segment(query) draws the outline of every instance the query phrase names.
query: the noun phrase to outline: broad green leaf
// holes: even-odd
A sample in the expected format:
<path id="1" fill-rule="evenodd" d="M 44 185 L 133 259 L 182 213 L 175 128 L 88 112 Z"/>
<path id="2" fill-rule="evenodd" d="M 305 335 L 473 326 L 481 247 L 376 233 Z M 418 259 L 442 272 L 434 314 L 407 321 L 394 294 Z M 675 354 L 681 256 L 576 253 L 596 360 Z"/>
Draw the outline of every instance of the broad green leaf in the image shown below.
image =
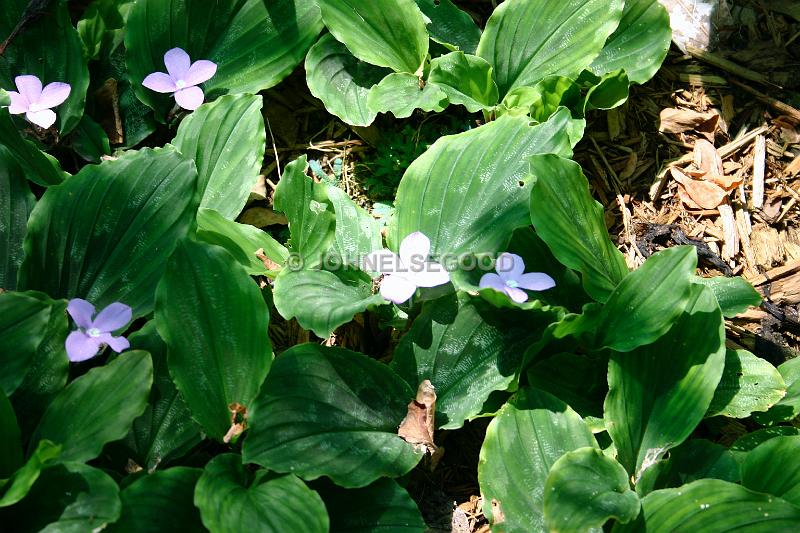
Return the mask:
<path id="1" fill-rule="evenodd" d="M 290 254 L 286 248 L 267 233 L 250 225 L 237 223 L 227 219 L 214 210 L 200 208 L 197 214 L 197 238 L 204 242 L 225 248 L 239 263 L 251 275 L 265 274 L 274 276 L 287 259 Z M 268 267 L 263 260 L 259 258 L 259 250 L 263 253 L 265 257 L 276 264 Z"/>
<path id="2" fill-rule="evenodd" d="M 786 386 L 786 393 L 784 397 L 774 405 L 765 413 L 754 413 L 753 417 L 758 424 L 767 425 L 793 420 L 800 412 L 800 357 L 786 361 L 777 367 L 778 372 L 780 373 Z"/>
<path id="3" fill-rule="evenodd" d="M 243 447 L 243 461 L 256 463 L 277 472 L 292 472 L 304 479 L 311 480 L 324 475 L 342 487 L 353 488 L 363 487 L 384 476 L 397 477 L 409 472 L 421 458 L 421 453 L 396 434 L 398 427 L 406 415 L 408 403 L 416 393 L 387 366 L 358 353 L 339 348 L 327 348 L 314 344 L 302 344 L 283 352 L 275 361 L 249 417 L 249 431 Z"/>
<path id="4" fill-rule="evenodd" d="M 198 174 L 197 186 L 201 196 L 200 207 L 215 210 L 228 219 L 236 218 L 246 203 L 250 191 L 258 178 L 264 155 L 266 136 L 262 114 L 262 97 L 255 95 L 241 94 L 232 96 L 224 96 L 211 103 L 203 105 L 180 123 L 173 145 L 182 153 L 195 161 Z"/>
<path id="5" fill-rule="evenodd" d="M 326 190 L 328 198 L 334 210 L 336 220 L 334 248 L 345 264 L 357 266 L 362 264 L 362 259 L 371 252 L 382 248 L 381 228 L 379 222 L 374 218 L 363 208 L 357 205 L 347 194 L 344 190 L 334 186 L 328 186 Z"/>
<path id="6" fill-rule="evenodd" d="M 620 523 L 626 523 L 636 518 L 640 510 L 640 502 L 636 493 L 631 490 L 627 472 L 620 464 L 595 447 L 586 447 L 563 454 L 552 466 L 546 480 L 544 492 L 544 509 L 545 523 L 548 531 L 586 531 L 601 530 L 603 525 L 610 519 L 614 519 Z"/>
<path id="7" fill-rule="evenodd" d="M 76 28 L 82 44 L 85 56 L 89 59 L 99 59 L 101 52 L 106 50 L 117 35 L 122 33 L 121 29 L 124 25 L 124 17 L 120 10 L 121 6 L 133 0 L 95 0 L 90 3 L 77 23 Z"/>
<path id="8" fill-rule="evenodd" d="M 39 290 L 57 298 L 84 298 L 100 309 L 115 301 L 120 301 L 132 307 L 134 316 L 141 316 L 152 311 L 155 288 L 177 240 L 186 234 L 194 218 L 198 200 L 194 164 L 171 147 L 128 152 L 115 160 L 87 166 L 60 186 L 49 188 L 38 202 L 31 215 L 24 244 L 25 256 L 19 274 L 19 288 Z"/>
<path id="9" fill-rule="evenodd" d="M 40 421 L 31 440 L 32 445 L 44 439 L 62 445 L 60 462 L 85 462 L 98 456 L 105 444 L 122 439 L 127 433 L 135 419 L 144 411 L 153 378 L 153 368 L 149 354 L 142 351 L 128 351 L 101 367 L 96 367 L 72 382 L 55 397 Z"/>
<path id="10" fill-rule="evenodd" d="M 413 74 L 403 73 L 391 73 L 370 89 L 367 99 L 368 109 L 373 113 L 385 113 L 390 112 L 397 118 L 407 118 L 416 110 L 439 112 L 446 108 L 448 104 L 447 93 L 437 84 L 427 84 L 421 89 L 419 78 Z"/>
<path id="11" fill-rule="evenodd" d="M 305 60 L 306 78 L 309 89 L 313 95 L 321 100 L 328 111 L 348 124 L 356 126 L 369 126 L 378 114 L 368 109 L 367 100 L 370 89 L 381 81 L 389 71 L 362 61 L 352 55 L 348 49 L 330 34 L 325 34 L 311 47 Z"/>
<path id="12" fill-rule="evenodd" d="M 530 126 L 528 118 L 504 116 L 479 128 L 455 135 L 440 138 L 407 168 L 398 188 L 395 215 L 390 225 L 388 239 L 391 249 L 396 250 L 403 237 L 419 230 L 430 238 L 434 255 L 470 253 L 493 253 L 504 251 L 513 231 L 530 223 L 529 201 L 531 185 L 526 157 L 539 153 L 557 153 L 567 156 L 572 154 L 565 128 L 570 114 L 564 110 L 544 124 Z"/>
<path id="13" fill-rule="evenodd" d="M 42 151 L 32 142 L 23 138 L 5 107 L 0 107 L 0 143 L 21 168 L 25 170 L 25 177 L 36 184 L 43 186 L 57 185 L 63 181 L 67 175 L 61 168 L 59 163 L 56 159 Z"/>
<path id="14" fill-rule="evenodd" d="M 456 7 L 451 0 L 415 0 L 426 18 L 427 30 L 433 40 L 452 50 L 458 50 L 468 54 L 475 54 L 481 35 L 481 30 L 469 14 Z"/>
<path id="15" fill-rule="evenodd" d="M 530 343 L 539 339 L 548 322 L 557 320 L 552 313 L 533 314 L 521 311 L 505 310 L 500 317 L 495 308 L 479 300 L 458 299 L 453 295 L 428 303 L 395 349 L 391 366 L 414 390 L 424 379 L 429 379 L 436 389 L 437 400 L 435 413 L 437 426 L 444 429 L 458 429 L 466 420 L 476 416 L 491 393 L 508 388 L 518 373 L 523 351 Z"/>
<path id="16" fill-rule="evenodd" d="M 746 311 L 749 307 L 756 307 L 760 305 L 762 300 L 761 295 L 747 281 L 740 277 L 732 277 L 716 276 L 718 277 L 708 278 L 697 277 L 694 282 L 702 284 L 710 288 L 716 297 L 724 315 L 728 319 Z"/>
<path id="17" fill-rule="evenodd" d="M 707 415 L 712 416 L 720 415 L 735 418 L 745 418 L 755 411 L 766 411 L 784 397 L 786 393 L 786 385 L 778 370 L 765 360 L 745 350 L 729 350 L 726 353 L 724 370 Z"/>
<path id="18" fill-rule="evenodd" d="M 76 462 L 52 466 L 44 469 L 25 497 L 12 507 L 0 509 L 0 523 L 14 525 L 14 531 L 39 531 L 43 533 L 82 533 L 103 530 L 107 525 L 116 521 L 120 517 L 121 507 L 118 487 L 114 479 L 100 469 Z"/>
<path id="19" fill-rule="evenodd" d="M 797 461 L 800 451 L 800 436 L 780 436 L 768 440 L 749 452 L 741 465 L 742 485 L 750 490 L 774 495 L 800 507 L 800 469 L 797 465 Z"/>
<path id="20" fill-rule="evenodd" d="M 51 304 L 26 293 L 10 292 L 0 294 L 0 369 L 0 389 L 6 396 L 10 396 L 22 382 L 39 345 L 43 340 L 50 317 L 52 308 Z"/>
<path id="21" fill-rule="evenodd" d="M 622 14 L 623 0 L 571 0 L 543 2 L 536 0 L 509 0 L 497 7 L 488 20 L 476 53 L 492 65 L 501 97 L 518 86 L 531 86 L 547 76 L 558 75 L 575 79 L 584 68 L 588 67 L 601 51 L 606 40 L 617 27 Z"/>
<path id="22" fill-rule="evenodd" d="M 111 154 L 110 142 L 106 133 L 99 124 L 87 115 L 83 115 L 77 126 L 70 136 L 70 146 L 77 154 L 87 161 L 94 163 L 100 163 L 103 157 Z"/>
<path id="23" fill-rule="evenodd" d="M 588 183 L 578 163 L 550 154 L 532 156 L 529 160 L 533 181 L 533 187 L 530 198 L 530 212 L 531 220 L 538 235 L 549 247 L 555 257 L 566 266 L 581 273 L 584 288 L 592 297 L 604 303 L 628 273 L 627 267 L 623 256 L 611 241 L 605 226 L 603 206 L 591 197 L 588 188 Z"/>
<path id="24" fill-rule="evenodd" d="M 792 426 L 775 426 L 757 430 L 746 434 L 737 439 L 731 446 L 730 450 L 736 460 L 741 463 L 745 460 L 749 452 L 768 440 L 778 437 L 800 435 L 800 428 Z"/>
<path id="25" fill-rule="evenodd" d="M 370 306 L 380 305 L 386 302 L 381 295 L 372 293 L 372 280 L 368 274 L 354 269 L 341 269 L 334 272 L 322 270 L 302 270 L 284 269 L 275 280 L 273 296 L 276 308 L 285 319 L 297 318 L 298 323 L 305 329 L 312 331 L 320 338 L 327 339 L 336 328 L 352 320 L 355 315 L 366 310 Z"/>
<path id="26" fill-rule="evenodd" d="M 191 412 L 177 390 L 169 374 L 167 363 L 167 346 L 157 333 L 154 321 L 149 321 L 144 327 L 129 337 L 131 348 L 148 351 L 152 356 L 154 371 L 154 381 L 144 413 L 134 420 L 132 427 L 125 441 L 126 446 L 133 451 L 133 459 L 149 472 L 179 457 L 201 440 L 200 427 L 191 419 Z"/>
<path id="27" fill-rule="evenodd" d="M 582 416 L 592 416 L 603 418 L 603 401 L 608 390 L 606 377 L 608 365 L 607 358 L 589 354 L 557 353 L 532 365 L 527 371 L 528 383 L 532 386 L 552 394 L 572 407 Z"/>
<path id="28" fill-rule="evenodd" d="M 49 441 L 44 440 L 39 442 L 36 448 L 22 467 L 15 471 L 9 479 L 0 480 L 0 508 L 12 505 L 24 498 L 38 478 L 42 470 L 57 459 L 62 446 L 56 445 Z"/>
<path id="29" fill-rule="evenodd" d="M 708 478 L 719 479 L 732 482 L 738 482 L 741 478 L 739 465 L 731 451 L 719 444 L 704 439 L 692 439 L 671 450 L 669 454 L 669 459 L 658 462 L 645 473 L 645 481 L 650 472 L 660 470 L 654 482 L 655 488 L 661 488 L 678 487 L 684 484 L 701 479 Z M 642 491 L 642 481 L 637 484 L 636 490 L 641 494 L 652 491 L 648 490 Z"/>
<path id="30" fill-rule="evenodd" d="M 179 243 L 168 263 L 166 270 L 157 290 L 155 317 L 157 330 L 168 346 L 168 367 L 176 386 L 192 413 L 193 417 L 211 437 L 222 440 L 231 425 L 230 405 L 237 403 L 249 410 L 256 395 L 269 370 L 272 358 L 271 344 L 267 334 L 269 312 L 258 287 L 232 256 L 220 247 L 192 241 L 187 238 Z"/>
<path id="31" fill-rule="evenodd" d="M 543 506 L 546 480 L 551 467 L 563 454 L 584 447 L 597 447 L 596 441 L 584 421 L 569 406 L 547 393 L 533 389 L 526 389 L 518 392 L 499 412 L 489 425 L 480 453 L 478 472 L 481 492 L 486 502 L 493 502 L 491 507 L 487 506 L 483 509 L 492 524 L 492 532 L 524 532 L 545 531 Z"/>
<path id="32" fill-rule="evenodd" d="M 429 40 L 422 13 L 413 0 L 373 0 L 366 2 L 355 0 L 317 0 L 325 24 L 336 39 L 344 44 L 354 56 L 368 63 L 393 69 L 397 72 L 416 73 L 421 67 L 428 51 Z"/>
<path id="33" fill-rule="evenodd" d="M 652 78 L 659 69 L 669 50 L 672 35 L 669 15 L 666 9 L 656 0 L 626 0 L 619 25 L 608 40 L 600 53 L 594 60 L 588 69 L 598 76 L 624 68 L 631 83 L 643 84 Z"/>
<path id="34" fill-rule="evenodd" d="M 126 59 L 131 83 L 138 98 L 164 116 L 174 104 L 168 95 L 158 94 L 142 86 L 141 82 L 149 74 L 156 71 L 165 72 L 164 53 L 174 47 L 180 47 L 188 53 L 192 61 L 203 59 L 216 63 L 218 68 L 214 76 L 202 85 L 207 100 L 222 94 L 255 93 L 278 84 L 300 63 L 322 28 L 320 13 L 316 3 L 305 0 L 233 0 L 210 5 L 204 0 L 141 0 L 136 2 L 128 17 L 125 36 Z"/>
<path id="35" fill-rule="evenodd" d="M 195 485 L 203 471 L 197 468 L 175 467 L 169 469 L 144 476 L 124 488 L 120 494 L 122 509 L 120 519 L 105 530 L 111 533 L 160 533 L 170 531 L 203 531 L 199 510 L 193 505 Z"/>
<path id="36" fill-rule="evenodd" d="M 559 76 L 548 76 L 532 87 L 519 87 L 511 92 L 530 90 L 527 96 L 531 101 L 525 102 L 530 111 L 530 117 L 539 122 L 544 122 L 562 106 L 575 111 L 580 100 L 580 89 L 572 79 Z M 503 101 L 509 103 L 509 93 Z"/>
<path id="37" fill-rule="evenodd" d="M 63 136 L 75 127 L 82 116 L 89 82 L 89 74 L 80 39 L 71 21 L 66 2 L 58 1 L 32 8 L 34 12 L 30 14 L 29 0 L 8 0 L 3 2 L 3 15 L 0 19 L 0 33 L 7 44 L 0 58 L 0 86 L 7 90 L 15 90 L 14 77 L 21 75 L 36 75 L 44 86 L 52 82 L 68 83 L 71 89 L 67 100 L 55 108 L 57 119 L 54 125 Z M 25 18 L 24 25 L 15 33 L 17 23 L 22 23 Z M 19 124 L 25 124 L 21 118 Z"/>
<path id="38" fill-rule="evenodd" d="M 462 52 L 454 52 L 432 59 L 430 72 L 427 80 L 427 84 L 434 84 L 446 94 L 450 104 L 462 104 L 470 113 L 489 109 L 498 103 L 498 89 L 492 78 L 492 68 L 484 59 L 473 55 L 466 55 Z"/>
<path id="39" fill-rule="evenodd" d="M 615 71 L 605 74 L 600 78 L 593 80 L 593 85 L 587 90 L 583 108 L 583 112 L 596 109 L 605 110 L 613 109 L 623 104 L 628 98 L 629 94 L 630 82 L 626 72 L 623 68 Z"/>
<path id="40" fill-rule="evenodd" d="M 418 533 L 426 527 L 417 505 L 405 489 L 392 479 L 382 478 L 365 487 L 357 489 L 345 489 L 329 483 L 315 485 L 325 503 L 330 519 L 330 533 L 358 532 L 387 533 Z"/>
<path id="41" fill-rule="evenodd" d="M 254 473 L 244 467 L 240 455 L 224 454 L 216 457 L 206 466 L 196 486 L 194 498 L 195 504 L 200 510 L 203 524 L 214 533 L 238 533 L 244 531 L 271 533 L 280 533 L 290 531 L 301 531 L 311 533 L 324 533 L 328 531 L 329 520 L 322 498 L 293 474 L 277 476 L 260 469 Z"/>
<path id="42" fill-rule="evenodd" d="M 709 407 L 723 370 L 725 355 L 725 333 L 722 317 L 713 295 L 705 288 L 695 285 L 684 311 L 672 324 L 672 328 L 655 342 L 626 353 L 611 352 L 608 374 L 609 392 L 605 401 L 605 414 L 606 426 L 618 452 L 617 459 L 637 481 L 645 470 L 661 458 L 668 450 L 684 441 L 701 421 Z"/>
<path id="43" fill-rule="evenodd" d="M 23 464 L 23 455 L 20 428 L 17 423 L 17 419 L 12 406 L 8 398 L 4 392 L 0 389 L 0 480 L 10 477 Z M 0 481 L 0 491 L 4 483 Z"/>
<path id="44" fill-rule="evenodd" d="M 7 290 L 15 290 L 17 283 L 17 272 L 23 258 L 23 250 L 22 246 L 27 227 L 28 218 L 35 204 L 35 198 L 30 190 L 23 170 L 5 147 L 0 144 L 0 288 Z"/>

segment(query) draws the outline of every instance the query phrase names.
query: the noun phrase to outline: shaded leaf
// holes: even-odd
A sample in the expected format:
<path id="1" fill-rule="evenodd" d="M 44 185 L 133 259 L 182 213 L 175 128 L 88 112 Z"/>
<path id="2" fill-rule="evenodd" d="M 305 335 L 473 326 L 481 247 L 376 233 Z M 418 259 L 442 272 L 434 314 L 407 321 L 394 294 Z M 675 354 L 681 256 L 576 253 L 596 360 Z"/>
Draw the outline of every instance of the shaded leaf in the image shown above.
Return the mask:
<path id="1" fill-rule="evenodd" d="M 786 386 L 783 379 L 777 369 L 768 362 L 745 350 L 729 350 L 726 353 L 724 370 L 707 415 L 712 416 L 720 415 L 735 418 L 745 418 L 749 416 L 755 411 L 766 411 L 786 395 Z"/>
<path id="2" fill-rule="evenodd" d="M 7 290 L 15 290 L 17 285 L 17 272 L 23 258 L 23 241 L 27 228 L 28 218 L 35 204 L 35 198 L 31 192 L 25 177 L 25 173 L 5 146 L 0 145 L 0 230 L 0 284 L 0 288 Z"/>
<path id="3" fill-rule="evenodd" d="M 0 366 L 3 370 L 0 374 L 0 390 L 7 396 L 11 395 L 22 382 L 39 345 L 43 340 L 50 317 L 52 309 L 51 303 L 25 293 L 10 292 L 0 294 Z"/>
<path id="4" fill-rule="evenodd" d="M 800 436 L 778 436 L 760 444 L 748 453 L 741 466 L 742 485 L 750 490 L 774 495 L 800 507 L 800 469 L 797 465 L 797 458 L 800 451 Z"/>

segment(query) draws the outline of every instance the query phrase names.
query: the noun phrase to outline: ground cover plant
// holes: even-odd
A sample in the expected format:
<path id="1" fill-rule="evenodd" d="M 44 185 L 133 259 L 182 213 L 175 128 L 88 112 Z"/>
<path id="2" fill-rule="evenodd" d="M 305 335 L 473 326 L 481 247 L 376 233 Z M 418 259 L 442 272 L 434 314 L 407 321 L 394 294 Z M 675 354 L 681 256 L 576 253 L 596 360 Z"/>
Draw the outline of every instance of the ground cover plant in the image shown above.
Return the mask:
<path id="1" fill-rule="evenodd" d="M 87 4 L 2 0 L 0 76 L 0 414 L 0 522 L 11 531 L 425 531 L 424 502 L 408 493 L 415 473 L 433 472 L 452 446 L 442 440 L 484 420 L 477 470 L 485 527 L 495 531 L 785 531 L 800 524 L 799 430 L 791 423 L 800 412 L 798 358 L 777 365 L 726 343 L 725 320 L 761 303 L 761 295 L 742 277 L 701 277 L 697 245 L 662 248 L 632 270 L 608 233 L 603 206 L 595 200 L 574 151 L 584 135 L 588 115 L 617 108 L 661 67 L 671 43 L 670 16 L 657 0 L 505 0 L 480 24 L 450 0 L 95 0 Z M 243 211 L 263 175 L 265 152 L 278 154 L 263 95 L 295 72 L 332 117 L 358 132 L 382 120 L 447 117 L 437 127 L 451 132 L 412 146 L 406 128 L 387 136 L 392 146 L 365 166 L 380 201 L 368 207 L 342 185 L 343 165 L 327 170 L 307 154 L 282 162 L 269 200 L 271 216 L 284 216 L 289 231 L 268 232 L 243 222 Z M 740 420 L 749 430 L 729 447 L 705 438 L 705 426 L 723 417 Z M 304 332 L 289 342 L 275 333 L 277 323 Z"/>

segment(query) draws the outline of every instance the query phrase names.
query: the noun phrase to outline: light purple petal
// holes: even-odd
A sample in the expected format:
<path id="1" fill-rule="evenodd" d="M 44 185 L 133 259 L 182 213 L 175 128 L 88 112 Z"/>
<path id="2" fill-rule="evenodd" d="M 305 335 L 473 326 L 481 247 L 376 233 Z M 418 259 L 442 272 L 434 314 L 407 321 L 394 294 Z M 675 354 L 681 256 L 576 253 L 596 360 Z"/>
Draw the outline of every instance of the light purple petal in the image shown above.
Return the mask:
<path id="1" fill-rule="evenodd" d="M 51 109 L 45 109 L 38 111 L 28 111 L 25 116 L 28 121 L 42 128 L 46 129 L 52 126 L 56 120 L 56 115 Z"/>
<path id="2" fill-rule="evenodd" d="M 450 274 L 443 266 L 435 262 L 428 262 L 422 265 L 422 271 L 416 266 L 412 272 L 403 275 L 403 277 L 414 284 L 418 287 L 433 287 L 445 284 L 450 281 Z"/>
<path id="3" fill-rule="evenodd" d="M 27 112 L 29 107 L 29 103 L 25 97 L 21 94 L 15 91 L 7 91 L 11 101 L 8 109 L 10 114 L 19 114 Z"/>
<path id="4" fill-rule="evenodd" d="M 91 327 L 95 328 L 102 332 L 112 332 L 125 326 L 130 322 L 132 315 L 132 311 L 130 307 L 120 302 L 114 302 L 99 312 L 97 316 L 93 321 Z"/>
<path id="5" fill-rule="evenodd" d="M 522 303 L 528 300 L 528 295 L 523 290 L 518 288 L 506 287 L 505 291 L 508 296 L 510 296 L 513 301 L 517 303 Z"/>
<path id="6" fill-rule="evenodd" d="M 403 303 L 411 298 L 416 290 L 416 286 L 399 275 L 388 275 L 383 278 L 380 287 L 380 293 L 384 298 L 397 304 Z"/>
<path id="7" fill-rule="evenodd" d="M 206 81 L 213 77 L 216 72 L 217 66 L 214 62 L 207 60 L 198 60 L 191 65 L 183 78 L 187 85 L 188 86 L 192 86 L 197 85 Z"/>
<path id="8" fill-rule="evenodd" d="M 88 329 L 92 327 L 92 319 L 96 311 L 94 306 L 89 302 L 79 298 L 75 298 L 68 301 L 67 311 L 77 325 L 84 329 Z"/>
<path id="9" fill-rule="evenodd" d="M 108 333 L 104 333 L 96 337 L 98 341 L 109 346 L 113 350 L 118 353 L 122 352 L 130 347 L 130 343 L 126 338 L 121 336 L 115 337 Z"/>
<path id="10" fill-rule="evenodd" d="M 498 291 L 504 292 L 507 287 L 504 282 L 500 277 L 500 276 L 494 273 L 486 273 L 480 278 L 479 286 L 481 289 L 486 288 L 490 288 L 494 289 Z"/>
<path id="11" fill-rule="evenodd" d="M 204 102 L 204 92 L 198 87 L 194 86 L 178 90 L 174 95 L 177 103 L 181 107 L 188 110 L 195 110 Z"/>
<path id="12" fill-rule="evenodd" d="M 35 103 L 39 98 L 42 91 L 42 84 L 38 77 L 31 75 L 22 75 L 15 78 L 15 83 L 20 93 L 26 98 L 29 103 Z"/>
<path id="13" fill-rule="evenodd" d="M 40 98 L 36 103 L 41 108 L 53 108 L 63 103 L 69 96 L 71 88 L 69 84 L 60 82 L 52 82 L 45 86 L 42 91 Z"/>
<path id="14" fill-rule="evenodd" d="M 142 85 L 147 88 L 160 93 L 174 93 L 177 89 L 174 80 L 167 74 L 160 72 L 155 72 L 150 74 L 142 81 Z"/>
<path id="15" fill-rule="evenodd" d="M 429 238 L 421 232 L 415 232 L 406 236 L 402 241 L 400 245 L 399 254 L 401 260 L 405 265 L 418 264 L 427 260 L 430 253 L 431 244 Z"/>
<path id="16" fill-rule="evenodd" d="M 70 361 L 75 362 L 79 362 L 84 361 L 93 357 L 98 353 L 100 346 L 100 341 L 96 338 L 91 337 L 81 331 L 73 331 L 68 336 L 65 343 L 66 352 Z"/>
<path id="17" fill-rule="evenodd" d="M 495 267 L 497 272 L 504 281 L 511 279 L 516 280 L 524 271 L 525 267 L 523 259 L 519 255 L 508 253 L 502 253 L 497 259 Z"/>
<path id="18" fill-rule="evenodd" d="M 543 291 L 551 288 L 555 286 L 555 280 L 550 276 L 544 273 L 539 272 L 525 273 L 517 279 L 519 287 L 525 289 L 536 291 Z"/>
<path id="19" fill-rule="evenodd" d="M 401 271 L 401 264 L 398 256 L 386 248 L 372 252 L 367 255 L 362 262 L 361 269 L 370 272 L 379 272 L 383 274 L 391 274 Z"/>
<path id="20" fill-rule="evenodd" d="M 164 62 L 170 76 L 175 80 L 183 79 L 190 66 L 190 57 L 183 49 L 176 47 L 167 51 L 164 56 Z"/>

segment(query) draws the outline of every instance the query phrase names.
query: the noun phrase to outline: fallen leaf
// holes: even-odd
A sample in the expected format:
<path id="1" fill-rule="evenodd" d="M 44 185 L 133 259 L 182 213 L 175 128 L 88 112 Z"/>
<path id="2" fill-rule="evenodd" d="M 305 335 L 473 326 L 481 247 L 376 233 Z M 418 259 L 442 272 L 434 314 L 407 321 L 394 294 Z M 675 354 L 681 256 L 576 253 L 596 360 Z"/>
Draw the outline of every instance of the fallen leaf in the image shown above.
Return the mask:
<path id="1" fill-rule="evenodd" d="M 269 208 L 261 207 L 253 207 L 246 210 L 239 219 L 240 223 L 251 225 L 259 228 L 263 228 L 272 225 L 286 225 L 288 222 L 284 215 Z"/>
<path id="2" fill-rule="evenodd" d="M 266 256 L 263 248 L 259 248 L 255 253 L 256 258 L 260 260 L 264 265 L 267 270 L 273 271 L 277 271 L 281 270 L 281 265 L 277 263 L 270 259 Z"/>
<path id="3" fill-rule="evenodd" d="M 436 396 L 435 389 L 430 380 L 426 379 L 419 384 L 415 399 L 408 404 L 407 415 L 401 423 L 398 430 L 398 436 L 412 444 L 417 450 L 432 454 L 437 450 L 433 440 L 433 436 L 435 417 L 435 408 Z"/>
<path id="4" fill-rule="evenodd" d="M 223 443 L 229 443 L 243 433 L 247 426 L 247 416 L 248 416 L 246 407 L 236 402 L 235 402 L 227 406 L 231 414 L 231 425 L 227 433 L 223 438 Z"/>
<path id="5" fill-rule="evenodd" d="M 727 197 L 728 192 L 716 184 L 709 181 L 693 179 L 678 168 L 671 168 L 672 176 L 679 185 L 679 197 L 684 204 L 691 208 L 714 209 L 723 203 Z"/>
<path id="6" fill-rule="evenodd" d="M 712 143 L 704 139 L 698 139 L 695 144 L 693 154 L 695 166 L 700 170 L 688 173 L 693 177 L 703 179 L 711 182 L 729 192 L 740 184 L 742 180 L 742 174 L 726 174 L 723 162 L 719 153 Z"/>
<path id="7" fill-rule="evenodd" d="M 663 133 L 681 133 L 689 131 L 696 131 L 700 133 L 710 140 L 713 140 L 720 118 L 719 114 L 715 112 L 702 113 L 686 109 L 668 108 L 662 110 L 660 116 L 659 131 Z"/>

